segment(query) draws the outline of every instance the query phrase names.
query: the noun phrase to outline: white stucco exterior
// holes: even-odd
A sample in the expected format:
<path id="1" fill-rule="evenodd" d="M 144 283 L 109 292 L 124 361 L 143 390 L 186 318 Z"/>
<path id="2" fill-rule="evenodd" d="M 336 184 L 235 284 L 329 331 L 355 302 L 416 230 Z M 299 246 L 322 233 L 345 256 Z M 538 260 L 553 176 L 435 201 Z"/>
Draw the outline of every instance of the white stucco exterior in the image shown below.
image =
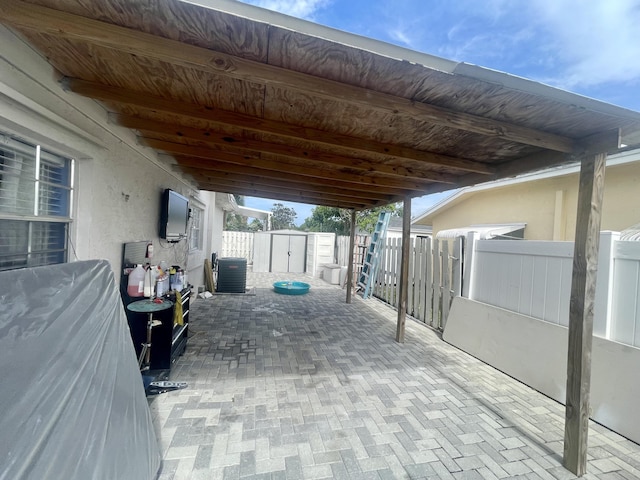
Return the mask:
<path id="1" fill-rule="evenodd" d="M 203 284 L 203 262 L 212 252 L 221 250 L 223 211 L 212 192 L 199 191 L 193 183 L 174 169 L 165 158 L 159 158 L 154 151 L 138 144 L 133 132 L 109 123 L 107 111 L 95 101 L 64 91 L 57 73 L 45 60 L 18 37 L 4 27 L 0 27 L 0 132 L 29 142 L 43 145 L 48 150 L 75 159 L 74 200 L 70 236 L 69 261 L 104 258 L 110 262 L 119 281 L 123 243 L 150 239 L 154 245 L 153 264 L 162 260 L 186 268 L 190 283 L 196 286 Z M 203 209 L 202 249 L 189 251 L 187 241 L 171 244 L 159 239 L 158 228 L 161 192 L 168 187 L 189 198 L 192 206 L 197 205 Z"/>

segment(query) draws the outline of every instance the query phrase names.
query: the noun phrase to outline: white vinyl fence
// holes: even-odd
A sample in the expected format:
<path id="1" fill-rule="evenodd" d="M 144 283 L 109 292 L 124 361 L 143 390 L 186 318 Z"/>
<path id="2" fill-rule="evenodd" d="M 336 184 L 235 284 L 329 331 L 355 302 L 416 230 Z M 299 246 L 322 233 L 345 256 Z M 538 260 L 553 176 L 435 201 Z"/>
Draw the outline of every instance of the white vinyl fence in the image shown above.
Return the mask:
<path id="1" fill-rule="evenodd" d="M 465 296 L 477 301 L 560 325 L 568 326 L 573 254 L 573 242 L 556 242 L 493 240 L 473 241 L 472 235 L 468 242 L 468 254 L 465 260 Z M 618 241 L 619 235 L 614 232 L 602 232 L 600 240 L 600 251 L 594 313 L 594 335 L 632 346 L 640 347 L 640 242 Z"/>
<path id="2" fill-rule="evenodd" d="M 613 256 L 610 320 L 607 324 L 606 338 L 629 345 L 640 347 L 640 242 L 634 241 L 616 241 Z"/>
<path id="3" fill-rule="evenodd" d="M 246 258 L 248 264 L 253 264 L 253 246 L 254 236 L 253 232 L 224 231 L 223 234 L 221 257 L 227 257 Z"/>
<path id="4" fill-rule="evenodd" d="M 468 298 L 557 324 L 568 326 L 569 303 L 572 269 L 573 242 L 524 241 L 502 240 L 484 240 L 475 242 L 472 265 L 465 264 L 466 268 L 471 267 L 473 274 Z"/>

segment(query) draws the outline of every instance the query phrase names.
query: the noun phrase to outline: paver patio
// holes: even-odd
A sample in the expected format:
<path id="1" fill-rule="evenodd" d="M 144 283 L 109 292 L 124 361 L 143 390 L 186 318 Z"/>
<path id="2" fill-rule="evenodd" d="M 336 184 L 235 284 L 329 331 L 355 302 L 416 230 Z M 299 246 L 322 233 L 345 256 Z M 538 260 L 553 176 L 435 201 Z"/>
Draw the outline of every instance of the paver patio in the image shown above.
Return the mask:
<path id="1" fill-rule="evenodd" d="M 189 382 L 187 389 L 151 397 L 150 404 L 164 457 L 160 480 L 241 479 L 421 479 L 425 478 L 486 479 L 505 478 L 566 479 L 575 477 L 562 467 L 564 407 L 441 340 L 438 333 L 414 321 L 407 321 L 405 345 L 394 342 L 396 312 L 376 300 L 363 301 L 357 296 L 351 305 L 344 304 L 345 290 L 303 275 L 248 274 L 248 284 L 255 287 L 251 295 L 220 295 L 192 302 L 189 346 L 172 371 L 171 379 Z M 589 435 L 589 464 L 586 479 L 640 479 L 640 446 L 592 422 Z M 273 282 L 287 278 L 312 283 L 310 293 L 300 296 L 278 295 L 270 289 Z"/>

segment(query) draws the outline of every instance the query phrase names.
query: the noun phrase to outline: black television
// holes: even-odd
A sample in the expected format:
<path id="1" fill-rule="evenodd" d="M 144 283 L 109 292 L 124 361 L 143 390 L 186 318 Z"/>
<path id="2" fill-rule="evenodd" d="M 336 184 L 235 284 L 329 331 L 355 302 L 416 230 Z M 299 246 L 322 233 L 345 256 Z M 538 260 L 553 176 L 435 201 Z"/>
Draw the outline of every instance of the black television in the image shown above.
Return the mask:
<path id="1" fill-rule="evenodd" d="M 176 192 L 170 189 L 165 189 L 162 195 L 160 223 L 160 230 L 159 234 L 160 238 L 165 239 L 170 242 L 177 242 L 186 238 L 189 215 L 189 202 L 187 198 Z"/>

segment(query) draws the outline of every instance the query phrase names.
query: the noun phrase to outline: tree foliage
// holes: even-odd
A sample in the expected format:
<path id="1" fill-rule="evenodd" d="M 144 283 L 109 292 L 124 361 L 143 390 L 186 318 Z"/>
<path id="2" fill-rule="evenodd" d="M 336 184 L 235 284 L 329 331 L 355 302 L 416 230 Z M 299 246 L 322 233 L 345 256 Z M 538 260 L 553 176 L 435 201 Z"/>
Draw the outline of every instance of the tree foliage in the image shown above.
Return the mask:
<path id="1" fill-rule="evenodd" d="M 322 206 L 318 206 L 312 209 L 311 216 L 305 219 L 301 227 L 302 230 L 314 232 L 332 232 L 338 235 L 349 235 L 350 217 L 350 211 L 333 207 Z"/>
<path id="2" fill-rule="evenodd" d="M 262 221 L 256 218 L 254 218 L 248 226 L 249 227 L 249 231 L 255 232 L 264 230 L 264 225 Z"/>
<path id="3" fill-rule="evenodd" d="M 249 226 L 247 222 L 247 217 L 238 214 L 227 212 L 226 216 L 226 220 L 224 230 L 229 231 L 250 231 Z"/>
<path id="4" fill-rule="evenodd" d="M 301 229 L 313 232 L 332 232 L 338 235 L 349 235 L 351 211 L 347 209 L 341 209 L 333 207 L 318 206 L 313 209 L 311 216 L 307 218 L 301 226 Z M 381 211 L 390 211 L 393 216 L 402 216 L 403 209 L 401 203 L 397 203 L 372 209 L 363 210 L 356 213 L 356 223 L 358 231 L 365 233 L 372 233 Z"/>
<path id="5" fill-rule="evenodd" d="M 263 222 L 254 217 L 250 223 L 246 216 L 245 216 L 229 212 L 227 212 L 224 230 L 229 231 L 233 231 L 254 232 L 263 230 Z M 245 196 L 233 194 L 237 205 L 241 206 L 245 206 Z"/>
<path id="6" fill-rule="evenodd" d="M 371 234 L 374 230 L 380 213 L 384 211 L 391 212 L 391 216 L 402 216 L 403 212 L 403 208 L 401 202 L 380 207 L 378 207 L 357 212 L 356 221 L 359 230 L 369 234 Z"/>
<path id="7" fill-rule="evenodd" d="M 272 215 L 272 227 L 274 230 L 289 229 L 296 229 L 294 222 L 297 216 L 296 212 L 293 208 L 287 207 L 280 203 L 275 203 L 271 209 Z"/>

